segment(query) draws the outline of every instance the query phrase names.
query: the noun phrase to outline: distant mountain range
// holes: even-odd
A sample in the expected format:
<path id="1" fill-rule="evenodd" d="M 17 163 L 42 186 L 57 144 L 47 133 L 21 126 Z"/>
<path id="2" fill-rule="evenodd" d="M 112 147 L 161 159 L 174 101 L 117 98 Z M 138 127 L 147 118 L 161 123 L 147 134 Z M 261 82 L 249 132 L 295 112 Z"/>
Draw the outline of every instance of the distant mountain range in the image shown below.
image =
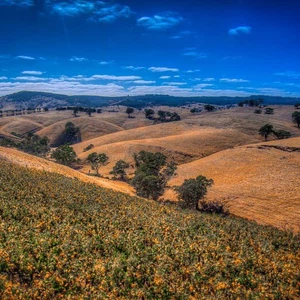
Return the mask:
<path id="1" fill-rule="evenodd" d="M 264 100 L 263 104 L 292 105 L 300 101 L 300 98 L 254 95 L 256 96 L 244 97 L 178 97 L 166 95 L 148 95 L 120 97 L 110 97 L 81 95 L 75 96 L 71 96 L 59 94 L 40 92 L 22 91 L 1 97 L 0 98 L 0 109 L 3 110 L 17 109 L 34 108 L 42 107 L 43 108 L 53 108 L 59 106 L 74 106 L 97 107 L 113 105 L 119 105 L 130 106 L 136 108 L 142 108 L 148 106 L 164 105 L 167 106 L 181 106 L 193 103 L 206 103 L 220 105 L 235 104 L 248 99 L 256 99 L 261 98 Z"/>

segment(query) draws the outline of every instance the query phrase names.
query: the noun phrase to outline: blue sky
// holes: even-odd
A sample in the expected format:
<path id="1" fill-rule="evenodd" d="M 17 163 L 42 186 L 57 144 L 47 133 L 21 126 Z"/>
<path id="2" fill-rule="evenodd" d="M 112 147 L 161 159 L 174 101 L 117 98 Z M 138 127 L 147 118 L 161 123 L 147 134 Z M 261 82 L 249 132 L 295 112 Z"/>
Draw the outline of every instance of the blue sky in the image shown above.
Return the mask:
<path id="1" fill-rule="evenodd" d="M 166 94 L 180 96 L 246 96 L 254 94 L 288 96 L 300 96 L 300 59 L 299 55 L 300 43 L 300 2 L 296 0 L 283 1 L 255 0 L 223 0 L 147 1 L 121 0 L 117 1 L 77 0 L 0 0 L 0 96 L 22 90 L 29 90 L 71 94 L 84 94 L 110 96 L 154 94 Z"/>

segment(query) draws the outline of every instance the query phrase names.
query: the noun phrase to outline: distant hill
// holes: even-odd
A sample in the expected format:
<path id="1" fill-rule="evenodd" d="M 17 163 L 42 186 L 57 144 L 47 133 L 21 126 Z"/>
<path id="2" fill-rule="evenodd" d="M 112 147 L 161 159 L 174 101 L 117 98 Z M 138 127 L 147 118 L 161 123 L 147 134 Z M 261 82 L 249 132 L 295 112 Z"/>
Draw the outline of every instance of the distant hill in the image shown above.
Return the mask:
<path id="1" fill-rule="evenodd" d="M 42 107 L 53 108 L 59 106 L 91 106 L 95 107 L 112 105 L 114 104 L 134 107 L 135 108 L 142 108 L 148 106 L 157 106 L 161 105 L 168 106 L 182 106 L 194 103 L 207 103 L 219 105 L 237 104 L 238 102 L 250 99 L 264 98 L 264 104 L 269 104 L 292 105 L 300 101 L 299 98 L 268 96 L 259 96 L 259 95 L 248 97 L 178 97 L 166 95 L 148 95 L 120 97 L 111 97 L 80 95 L 71 96 L 59 94 L 40 92 L 22 91 L 1 97 L 0 98 L 0 109 L 6 110 L 13 109 L 21 109 Z"/>

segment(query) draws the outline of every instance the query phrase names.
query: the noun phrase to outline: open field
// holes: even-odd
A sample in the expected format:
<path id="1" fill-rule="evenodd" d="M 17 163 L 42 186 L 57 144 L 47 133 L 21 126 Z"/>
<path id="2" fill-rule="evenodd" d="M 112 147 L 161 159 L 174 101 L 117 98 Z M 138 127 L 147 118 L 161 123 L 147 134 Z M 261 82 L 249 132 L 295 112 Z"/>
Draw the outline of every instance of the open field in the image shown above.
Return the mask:
<path id="1" fill-rule="evenodd" d="M 233 299 L 299 299 L 299 267 L 300 261 L 299 236 L 270 227 L 261 226 L 243 219 L 227 216 L 201 214 L 188 210 L 182 210 L 170 205 L 165 205 L 102 188 L 60 175 L 26 168 L 0 160 L 0 201 L 1 205 L 0 216 L 1 223 L 0 248 L 0 291 L 1 299 L 38 299 L 63 298 L 76 299 L 81 298 L 104 299 Z"/>
<path id="2" fill-rule="evenodd" d="M 222 151 L 211 156 L 188 163 L 179 166 L 177 172 L 178 175 L 169 182 L 169 186 L 180 185 L 186 179 L 196 177 L 201 174 L 209 178 L 213 179 L 215 183 L 209 191 L 207 197 L 210 200 L 220 200 L 227 204 L 230 212 L 236 215 L 246 218 L 254 220 L 262 224 L 269 224 L 284 229 L 292 229 L 295 231 L 300 231 L 300 187 L 299 183 L 300 175 L 300 138 L 294 138 L 290 139 L 274 141 L 265 143 L 239 147 Z M 176 200 L 174 192 L 170 190 L 165 193 L 164 197 L 168 199 Z M 296 151 L 290 152 L 288 147 L 295 147 Z"/>
<path id="3" fill-rule="evenodd" d="M 45 160 L 24 155 L 14 150 L 1 149 L 1 155 L 10 161 L 30 166 L 39 166 L 39 169 L 49 170 L 81 179 L 132 194 L 132 188 L 124 183 L 84 175 L 93 171 L 85 161 L 91 152 L 106 153 L 110 162 L 99 170 L 101 175 L 108 177 L 116 161 L 122 159 L 133 165 L 133 154 L 143 150 L 163 153 L 178 163 L 178 175 L 170 181 L 169 186 L 180 185 L 185 179 L 195 177 L 201 174 L 213 179 L 215 183 L 207 195 L 208 199 L 224 201 L 231 213 L 265 224 L 298 231 L 300 225 L 299 204 L 300 152 L 289 152 L 281 147 L 300 147 L 300 131 L 291 121 L 291 115 L 294 110 L 292 106 L 274 106 L 274 115 L 254 114 L 254 108 L 247 107 L 192 114 L 185 108 L 156 107 L 156 111 L 160 109 L 178 112 L 182 118 L 179 122 L 154 124 L 153 120 L 146 119 L 143 112 L 135 110 L 132 118 L 128 118 L 124 106 L 107 108 L 100 114 L 94 114 L 90 118 L 83 112 L 80 117 L 74 118 L 71 111 L 51 111 L 46 113 L 0 118 L 0 133 L 9 136 L 12 131 L 21 134 L 35 129 L 42 136 L 46 135 L 54 142 L 64 130 L 65 123 L 71 121 L 81 129 L 82 142 L 72 146 L 83 163 L 81 173 Z M 285 140 L 275 140 L 272 135 L 269 142 L 262 144 L 263 138 L 258 135 L 258 128 L 267 123 L 272 124 L 276 130 L 286 130 L 291 132 L 293 138 Z M 164 194 L 163 199 L 177 200 L 171 189 Z M 95 147 L 87 152 L 83 151 L 91 143 Z M 135 170 L 131 167 L 127 172 L 132 175 Z M 277 147 L 270 147 L 265 145 L 272 145 Z"/>

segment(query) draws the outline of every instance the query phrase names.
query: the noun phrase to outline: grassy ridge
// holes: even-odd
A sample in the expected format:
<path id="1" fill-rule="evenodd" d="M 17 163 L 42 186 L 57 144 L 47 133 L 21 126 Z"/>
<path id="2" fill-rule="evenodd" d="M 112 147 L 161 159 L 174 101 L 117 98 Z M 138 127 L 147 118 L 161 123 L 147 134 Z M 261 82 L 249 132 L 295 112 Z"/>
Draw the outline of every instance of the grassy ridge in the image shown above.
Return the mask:
<path id="1" fill-rule="evenodd" d="M 238 299 L 297 299 L 300 295 L 300 262 L 299 237 L 269 227 L 265 227 L 240 219 L 207 215 L 181 210 L 108 190 L 50 173 L 29 170 L 0 161 L 0 298 L 5 299 L 31 298 L 40 299 L 60 298 L 111 299 Z"/>

